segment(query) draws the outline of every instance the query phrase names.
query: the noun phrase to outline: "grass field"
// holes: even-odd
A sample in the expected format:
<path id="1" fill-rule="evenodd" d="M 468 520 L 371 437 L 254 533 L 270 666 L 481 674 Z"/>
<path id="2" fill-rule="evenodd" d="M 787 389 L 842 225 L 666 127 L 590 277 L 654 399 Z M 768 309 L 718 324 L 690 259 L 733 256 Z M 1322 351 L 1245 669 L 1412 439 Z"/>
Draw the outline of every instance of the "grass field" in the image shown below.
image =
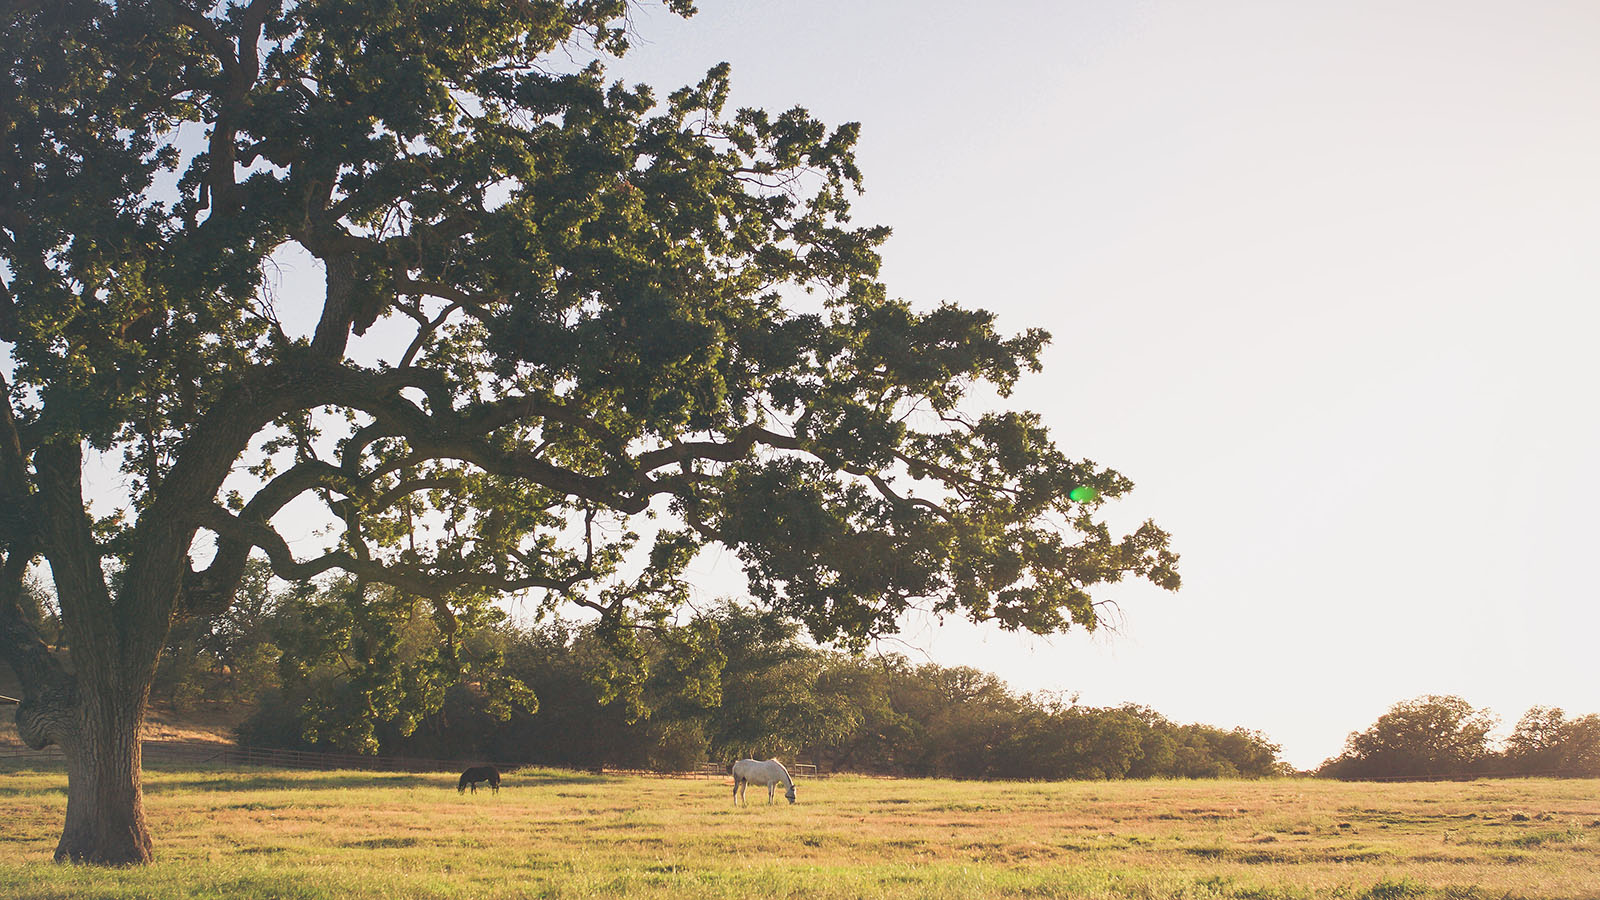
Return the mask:
<path id="1" fill-rule="evenodd" d="M 854 898 L 858 897 L 1351 898 L 1366 900 L 1600 897 L 1600 782 L 1539 780 L 1373 785 L 1294 780 L 1248 782 L 986 783 L 841 777 L 800 783 L 798 804 L 731 806 L 728 780 L 599 776 L 536 770 L 509 775 L 500 794 L 458 795 L 447 775 L 155 769 L 146 773 L 147 804 L 159 860 L 144 869 L 109 870 L 49 863 L 65 808 L 63 774 L 0 762 L 0 898 L 518 898 L 531 897 Z"/>

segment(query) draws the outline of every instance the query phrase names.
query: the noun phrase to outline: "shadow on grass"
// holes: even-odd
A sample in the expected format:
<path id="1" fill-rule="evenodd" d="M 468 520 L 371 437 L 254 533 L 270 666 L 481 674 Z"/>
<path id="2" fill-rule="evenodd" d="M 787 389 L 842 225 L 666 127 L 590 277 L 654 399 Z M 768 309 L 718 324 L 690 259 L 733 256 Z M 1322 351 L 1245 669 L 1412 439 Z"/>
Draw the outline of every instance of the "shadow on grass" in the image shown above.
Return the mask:
<path id="1" fill-rule="evenodd" d="M 65 766 L 59 759 L 49 760 L 18 758 L 14 759 L 0 759 L 0 792 L 0 796 L 36 795 L 57 793 L 66 794 L 66 779 Z M 46 783 L 19 784 L 17 779 L 36 778 L 44 779 Z"/>
<path id="2" fill-rule="evenodd" d="M 148 794 L 197 791 L 238 792 L 300 790 L 304 791 L 391 788 L 445 787 L 445 777 L 413 774 L 373 773 L 354 771 L 311 772 L 288 775 L 277 769 L 257 773 L 226 770 L 178 772 L 168 769 L 159 781 L 145 781 L 144 790 Z"/>
<path id="3" fill-rule="evenodd" d="M 311 770 L 245 770 L 226 768 L 204 769 L 166 764 L 146 767 L 147 773 L 162 775 L 158 781 L 145 781 L 144 790 L 149 794 L 202 790 L 228 792 L 292 790 L 408 789 L 427 788 L 455 791 L 457 786 L 456 775 L 445 772 L 425 774 L 342 770 L 322 772 Z M 510 789 L 558 785 L 607 783 L 614 778 L 583 773 L 552 770 L 536 770 L 526 773 L 511 773 L 506 776 L 501 788 Z"/>
<path id="4" fill-rule="evenodd" d="M 340 790 L 380 788 L 456 788 L 456 772 L 407 773 L 348 770 L 319 771 L 245 767 L 147 760 L 143 768 L 146 778 L 142 787 L 147 795 L 197 790 L 236 792 L 272 790 Z M 59 759 L 0 759 L 0 792 L 0 796 L 66 792 L 65 764 Z M 618 777 L 570 770 L 534 768 L 507 771 L 501 786 L 508 789 L 556 786 L 596 785 L 614 782 Z M 13 776 L 52 776 L 60 781 L 45 786 L 8 783 Z"/>

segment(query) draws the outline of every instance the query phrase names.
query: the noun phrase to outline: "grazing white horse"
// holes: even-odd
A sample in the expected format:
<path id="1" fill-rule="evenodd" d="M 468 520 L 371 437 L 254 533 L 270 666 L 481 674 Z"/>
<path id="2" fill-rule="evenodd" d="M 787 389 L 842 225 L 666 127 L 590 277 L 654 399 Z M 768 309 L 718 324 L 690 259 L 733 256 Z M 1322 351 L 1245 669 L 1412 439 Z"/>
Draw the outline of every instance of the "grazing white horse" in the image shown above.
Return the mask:
<path id="1" fill-rule="evenodd" d="M 736 805 L 742 801 L 745 787 L 750 783 L 767 786 L 769 795 L 769 804 L 773 803 L 775 787 L 780 783 L 786 786 L 786 798 L 792 805 L 796 800 L 796 792 L 794 783 L 784 766 L 775 759 L 764 761 L 749 759 L 742 759 L 732 765 L 731 770 L 734 780 L 734 798 Z"/>

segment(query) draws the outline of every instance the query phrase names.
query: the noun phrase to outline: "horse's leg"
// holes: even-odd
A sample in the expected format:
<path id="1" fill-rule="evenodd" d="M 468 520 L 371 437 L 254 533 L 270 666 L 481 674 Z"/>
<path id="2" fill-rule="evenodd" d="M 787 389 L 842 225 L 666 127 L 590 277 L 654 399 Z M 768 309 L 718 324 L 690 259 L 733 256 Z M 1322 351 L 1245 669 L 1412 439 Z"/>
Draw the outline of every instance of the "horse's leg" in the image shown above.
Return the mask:
<path id="1" fill-rule="evenodd" d="M 773 805 L 774 799 L 775 783 L 768 783 L 769 799 L 769 805 Z"/>

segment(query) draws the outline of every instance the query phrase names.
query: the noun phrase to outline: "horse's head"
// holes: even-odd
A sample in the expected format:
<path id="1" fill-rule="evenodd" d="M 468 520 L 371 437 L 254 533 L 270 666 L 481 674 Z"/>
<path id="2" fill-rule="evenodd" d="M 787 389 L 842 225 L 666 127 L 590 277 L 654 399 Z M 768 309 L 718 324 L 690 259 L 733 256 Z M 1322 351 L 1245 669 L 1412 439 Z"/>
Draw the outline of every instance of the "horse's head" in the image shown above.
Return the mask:
<path id="1" fill-rule="evenodd" d="M 792 780 L 787 787 L 785 795 L 790 804 L 794 804 L 796 801 L 796 790 Z"/>

